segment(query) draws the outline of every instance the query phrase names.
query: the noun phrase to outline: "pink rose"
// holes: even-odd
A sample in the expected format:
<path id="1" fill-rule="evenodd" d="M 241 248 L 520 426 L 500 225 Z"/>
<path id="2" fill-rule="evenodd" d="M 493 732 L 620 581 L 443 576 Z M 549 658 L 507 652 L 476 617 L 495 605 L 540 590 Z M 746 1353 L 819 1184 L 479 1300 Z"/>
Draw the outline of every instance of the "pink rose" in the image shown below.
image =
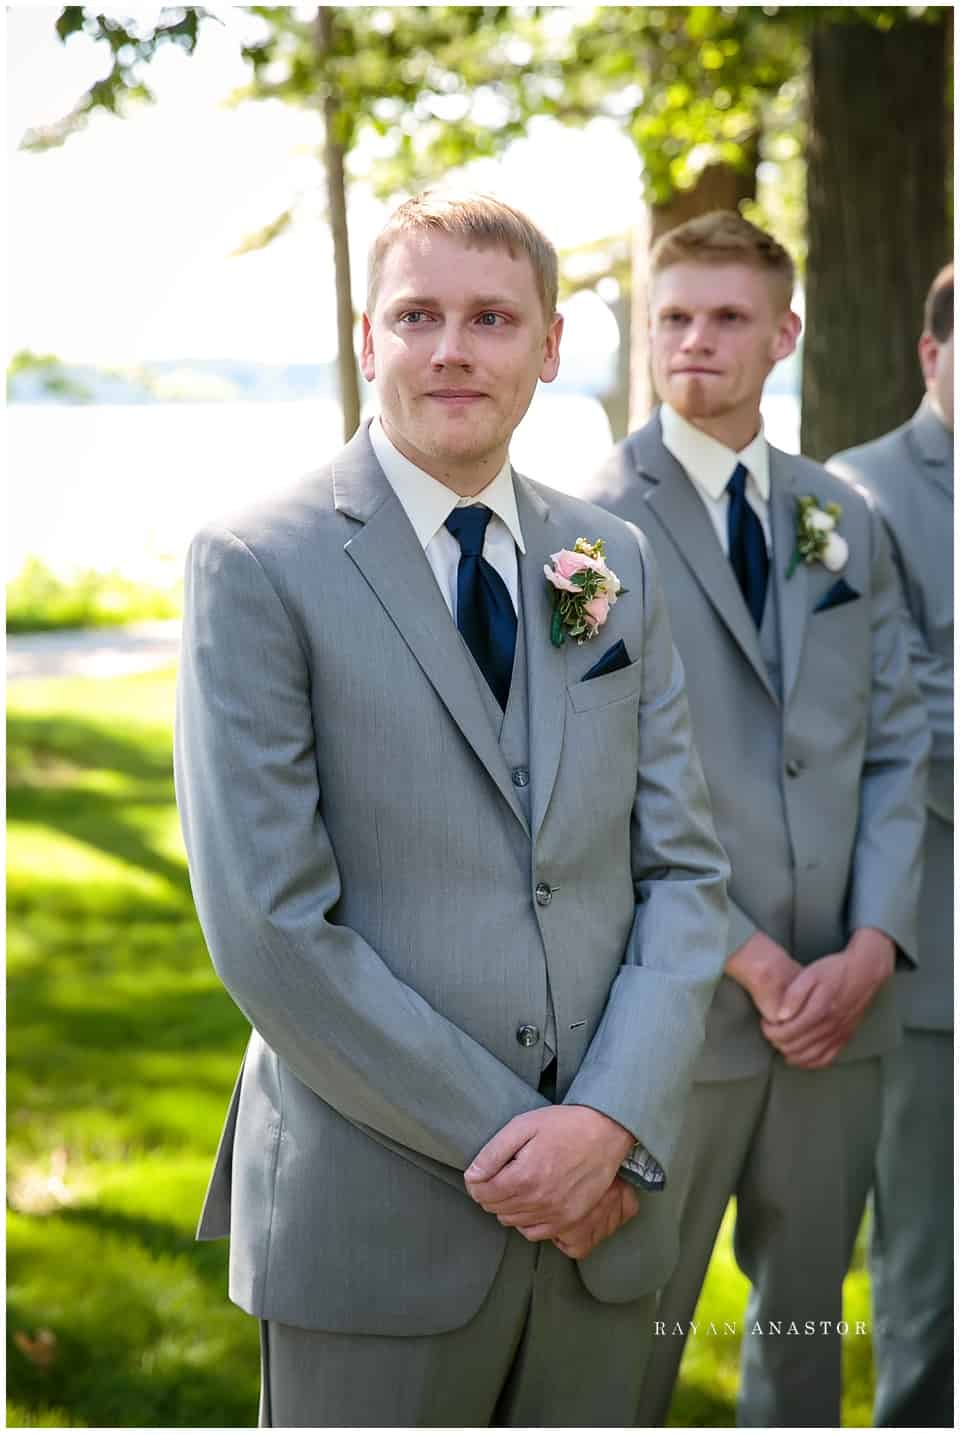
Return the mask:
<path id="1" fill-rule="evenodd" d="M 600 571 L 603 565 L 598 561 L 584 554 L 570 550 L 562 549 L 557 553 L 550 555 L 560 576 L 566 579 L 571 578 L 575 573 L 590 569 Z"/>
<path id="2" fill-rule="evenodd" d="M 556 588 L 560 590 L 576 593 L 581 590 L 566 578 L 547 565 L 544 565 L 544 573 L 548 581 Z"/>
<path id="3" fill-rule="evenodd" d="M 606 621 L 609 613 L 610 601 L 607 597 L 598 595 L 584 605 L 584 617 L 594 631 L 598 630 Z"/>

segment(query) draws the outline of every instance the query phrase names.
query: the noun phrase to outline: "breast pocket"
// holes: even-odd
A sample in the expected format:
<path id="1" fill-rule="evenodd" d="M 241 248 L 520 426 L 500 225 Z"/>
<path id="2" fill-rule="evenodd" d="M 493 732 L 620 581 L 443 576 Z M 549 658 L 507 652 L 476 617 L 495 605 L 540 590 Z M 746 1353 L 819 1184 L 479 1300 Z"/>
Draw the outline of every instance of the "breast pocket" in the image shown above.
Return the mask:
<path id="1" fill-rule="evenodd" d="M 586 712 L 637 696 L 642 684 L 642 660 L 638 660 L 614 672 L 591 679 L 570 684 L 567 689 L 571 704 L 577 712 Z"/>

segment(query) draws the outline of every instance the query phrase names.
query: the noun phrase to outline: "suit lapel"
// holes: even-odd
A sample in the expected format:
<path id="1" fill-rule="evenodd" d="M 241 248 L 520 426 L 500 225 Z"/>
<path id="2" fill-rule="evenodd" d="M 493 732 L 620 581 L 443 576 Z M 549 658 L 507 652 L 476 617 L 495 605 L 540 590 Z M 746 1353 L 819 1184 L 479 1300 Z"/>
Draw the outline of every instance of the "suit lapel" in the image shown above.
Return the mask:
<path id="1" fill-rule="evenodd" d="M 798 675 L 810 600 L 807 564 L 799 563 L 788 580 L 786 575 L 796 543 L 796 501 L 799 496 L 788 456 L 770 447 L 770 471 L 771 487 L 769 507 L 773 542 L 773 559 L 769 575 L 777 585 L 780 648 L 781 652 L 783 705 L 786 707 Z"/>
<path id="2" fill-rule="evenodd" d="M 518 554 L 521 600 L 527 661 L 530 765 L 531 769 L 531 828 L 534 841 L 542 824 L 555 783 L 562 744 L 566 708 L 567 644 L 557 650 L 549 637 L 553 608 L 543 569 L 550 561 L 550 555 L 563 547 L 571 547 L 578 533 L 562 533 L 551 517 L 548 506 L 525 479 L 514 474 L 519 519 L 526 549 L 525 554 Z"/>
<path id="3" fill-rule="evenodd" d="M 638 436 L 646 440 L 641 447 L 634 448 L 634 458 L 641 472 L 651 482 L 644 495 L 648 506 L 735 640 L 774 702 L 779 702 L 761 653 L 758 632 L 744 601 L 730 563 L 719 544 L 708 515 L 689 477 L 660 439 L 658 419 L 654 419 Z"/>
<path id="4" fill-rule="evenodd" d="M 922 460 L 924 473 L 952 499 L 953 495 L 952 435 L 938 418 L 930 405 L 929 400 L 925 398 L 912 419 L 908 432 Z"/>
<path id="5" fill-rule="evenodd" d="M 376 461 L 364 427 L 334 463 L 334 492 L 337 509 L 362 523 L 344 548 L 376 595 L 434 689 L 526 831 L 528 827 L 494 731 L 477 689 L 477 678 L 472 660 L 452 619 L 411 523 Z"/>

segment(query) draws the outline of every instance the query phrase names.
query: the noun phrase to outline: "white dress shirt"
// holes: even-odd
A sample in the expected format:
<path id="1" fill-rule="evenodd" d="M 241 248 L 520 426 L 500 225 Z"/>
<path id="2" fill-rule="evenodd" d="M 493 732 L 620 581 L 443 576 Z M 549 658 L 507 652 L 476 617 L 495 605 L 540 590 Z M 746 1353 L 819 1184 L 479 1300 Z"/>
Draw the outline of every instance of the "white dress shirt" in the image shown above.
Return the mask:
<path id="1" fill-rule="evenodd" d="M 687 472 L 706 509 L 725 556 L 729 557 L 727 520 L 729 497 L 726 487 L 739 462 L 747 469 L 746 499 L 761 522 L 768 554 L 772 551 L 769 512 L 770 479 L 769 472 L 769 450 L 761 425 L 755 437 L 740 452 L 736 452 L 691 424 L 665 402 L 660 409 L 663 443 Z"/>
<path id="2" fill-rule="evenodd" d="M 492 512 L 485 534 L 483 556 L 496 570 L 505 583 L 516 613 L 518 609 L 518 581 L 517 548 L 525 553 L 509 459 L 481 494 L 463 498 L 419 468 L 398 451 L 389 439 L 378 416 L 371 423 L 369 434 L 376 458 L 415 531 L 452 617 L 456 622 L 457 576 L 461 552 L 459 543 L 445 526 L 446 519 L 456 507 L 485 506 Z"/>

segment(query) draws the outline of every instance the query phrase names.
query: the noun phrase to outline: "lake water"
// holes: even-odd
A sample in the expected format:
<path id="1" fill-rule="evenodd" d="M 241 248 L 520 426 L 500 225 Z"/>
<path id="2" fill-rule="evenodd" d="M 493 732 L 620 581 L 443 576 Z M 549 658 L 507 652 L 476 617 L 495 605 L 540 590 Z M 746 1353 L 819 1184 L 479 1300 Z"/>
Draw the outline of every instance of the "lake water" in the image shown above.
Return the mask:
<path id="1" fill-rule="evenodd" d="M 166 582 L 179 574 L 190 536 L 207 518 L 278 489 L 328 459 L 342 445 L 340 411 L 332 399 L 297 402 L 186 403 L 119 406 L 102 405 L 12 404 L 7 407 L 7 572 L 13 577 L 31 554 L 63 573 L 86 568 L 116 569 L 142 580 Z M 574 495 L 607 454 L 612 443 L 605 411 L 595 398 L 540 389 L 510 448 L 515 467 L 529 476 Z M 796 449 L 796 401 L 774 397 L 763 402 L 767 431 L 773 443 Z"/>

